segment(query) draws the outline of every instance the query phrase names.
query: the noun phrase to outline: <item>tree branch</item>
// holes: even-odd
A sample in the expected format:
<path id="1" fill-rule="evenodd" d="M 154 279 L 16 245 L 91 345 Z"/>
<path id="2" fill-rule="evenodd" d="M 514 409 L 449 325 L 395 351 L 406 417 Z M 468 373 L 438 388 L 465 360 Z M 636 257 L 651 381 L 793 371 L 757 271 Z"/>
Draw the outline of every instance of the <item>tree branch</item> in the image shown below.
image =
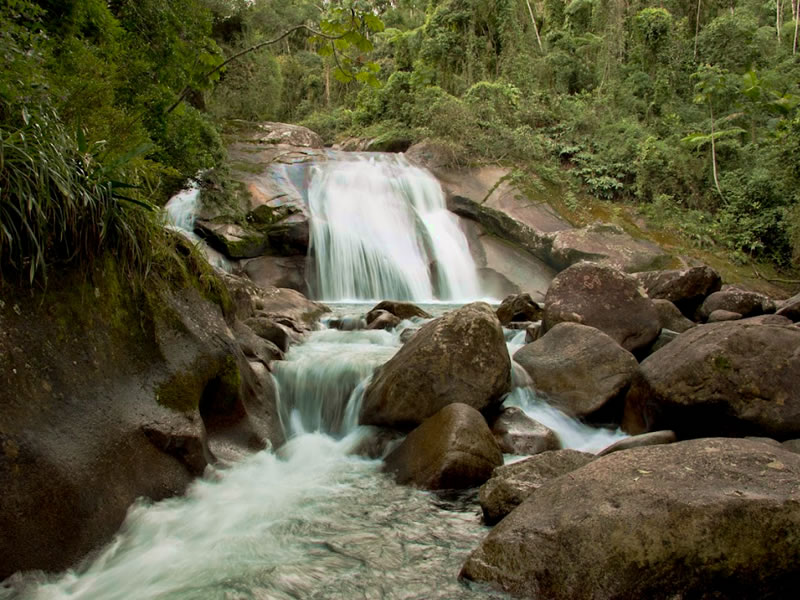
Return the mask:
<path id="1" fill-rule="evenodd" d="M 800 285 L 800 280 L 794 280 L 775 278 L 768 278 L 764 276 L 753 266 L 753 271 L 757 278 L 759 278 L 772 283 L 780 283 L 794 285 Z"/>

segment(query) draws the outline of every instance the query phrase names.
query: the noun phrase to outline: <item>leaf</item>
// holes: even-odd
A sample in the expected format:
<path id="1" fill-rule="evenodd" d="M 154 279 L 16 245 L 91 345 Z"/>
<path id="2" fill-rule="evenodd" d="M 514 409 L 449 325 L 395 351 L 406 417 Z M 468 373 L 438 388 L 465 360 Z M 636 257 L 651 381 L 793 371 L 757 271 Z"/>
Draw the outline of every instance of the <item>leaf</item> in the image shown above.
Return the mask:
<path id="1" fill-rule="evenodd" d="M 350 83 L 354 77 L 349 73 L 338 67 L 334 71 L 334 76 L 339 82 L 344 83 Z"/>
<path id="2" fill-rule="evenodd" d="M 375 32 L 383 32 L 385 28 L 383 21 L 378 17 L 372 14 L 365 14 L 363 18 L 366 25 L 369 29 Z"/>
<path id="3" fill-rule="evenodd" d="M 155 207 L 152 204 L 126 196 L 115 194 L 114 193 L 113 198 L 117 200 L 122 200 L 139 206 L 145 209 L 150 212 L 155 211 Z"/>

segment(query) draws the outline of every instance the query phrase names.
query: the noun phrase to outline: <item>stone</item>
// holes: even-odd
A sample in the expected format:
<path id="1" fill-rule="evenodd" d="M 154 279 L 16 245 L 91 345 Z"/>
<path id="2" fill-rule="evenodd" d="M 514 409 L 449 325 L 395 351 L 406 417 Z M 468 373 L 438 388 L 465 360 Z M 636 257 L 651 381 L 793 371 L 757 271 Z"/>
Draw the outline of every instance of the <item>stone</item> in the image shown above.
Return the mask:
<path id="1" fill-rule="evenodd" d="M 743 320 L 702 325 L 689 330 L 641 363 L 639 372 L 626 396 L 623 428 L 631 434 L 661 429 L 673 429 L 680 439 L 718 435 L 753 435 L 786 439 L 800 435 L 800 344 L 800 329 L 793 326 L 761 324 Z"/>
<path id="2" fill-rule="evenodd" d="M 512 322 L 532 322 L 541 320 L 543 313 L 542 307 L 532 300 L 530 294 L 526 294 L 510 295 L 503 300 L 496 312 L 502 326 L 507 326 Z"/>
<path id="3" fill-rule="evenodd" d="M 794 322 L 800 321 L 800 294 L 798 294 L 782 302 L 781 302 L 776 313 L 777 314 L 788 318 Z"/>
<path id="4" fill-rule="evenodd" d="M 538 340 L 523 347 L 514 354 L 514 361 L 522 366 L 531 378 L 534 389 L 544 394 L 551 403 L 573 417 L 587 417 L 595 414 L 626 391 L 638 368 L 638 364 L 634 356 L 610 337 L 598 329 L 576 323 L 563 322 L 557 324 Z"/>
<path id="5" fill-rule="evenodd" d="M 272 342 L 259 336 L 248 326 L 237 319 L 234 323 L 232 329 L 241 349 L 248 359 L 254 359 L 259 361 L 269 369 L 273 360 L 284 360 L 284 352 L 276 345 Z"/>
<path id="6" fill-rule="evenodd" d="M 501 520 L 544 484 L 550 480 L 575 470 L 587 464 L 595 458 L 592 454 L 569 449 L 544 452 L 523 460 L 496 468 L 487 482 L 480 487 L 479 500 L 483 513 L 484 521 L 490 526 Z"/>
<path id="7" fill-rule="evenodd" d="M 377 369 L 365 393 L 360 415 L 360 424 L 404 428 L 414 427 L 450 403 L 461 402 L 481 411 L 498 405 L 510 388 L 510 360 L 501 326 L 490 306 L 482 302 L 476 302 L 452 311 L 423 325 L 387 363 Z"/>
<path id="8" fill-rule="evenodd" d="M 708 296 L 698 310 L 698 315 L 701 320 L 707 320 L 713 311 L 722 310 L 737 313 L 746 318 L 767 313 L 774 313 L 776 308 L 774 301 L 761 293 L 729 287 L 728 288 L 715 292 Z"/>
<path id="9" fill-rule="evenodd" d="M 664 430 L 627 437 L 612 444 L 597 453 L 598 457 L 620 451 L 636 448 L 656 445 L 673 443 L 677 441 L 677 437 L 673 431 L 668 430 Z"/>
<path id="10" fill-rule="evenodd" d="M 248 319 L 243 323 L 249 328 L 258 336 L 270 342 L 279 348 L 283 352 L 288 351 L 290 345 L 299 340 L 299 336 L 289 328 L 269 318 L 257 316 Z"/>
<path id="11" fill-rule="evenodd" d="M 372 318 L 367 327 L 367 329 L 373 330 L 378 329 L 384 330 L 389 329 L 393 329 L 399 325 L 401 321 L 401 319 L 395 315 L 385 310 L 372 310 L 369 314 Z"/>
<path id="12" fill-rule="evenodd" d="M 385 311 L 396 316 L 401 320 L 416 318 L 425 319 L 429 319 L 433 316 L 411 302 L 392 301 L 381 301 L 367 313 L 366 319 L 369 324 L 377 315 L 377 311 Z"/>
<path id="13" fill-rule="evenodd" d="M 193 476 L 201 476 L 204 472 L 207 465 L 214 462 L 214 458 L 210 452 L 203 422 L 198 413 L 183 414 L 177 413 L 172 413 L 146 423 L 142 426 L 142 430 L 153 445 L 163 452 L 174 456 L 180 460 Z"/>
<path id="14" fill-rule="evenodd" d="M 660 334 L 646 352 L 640 354 L 640 358 L 643 359 L 659 350 L 679 336 L 677 332 L 667 329 L 662 329 Z"/>
<path id="15" fill-rule="evenodd" d="M 533 455 L 550 450 L 556 450 L 561 447 L 560 440 L 554 431 L 527 416 L 522 410 L 516 407 L 506 407 L 498 416 L 491 425 L 492 433 L 503 453 L 518 455 Z"/>
<path id="16" fill-rule="evenodd" d="M 467 560 L 460 573 L 463 578 L 485 583 L 518 597 L 558 600 L 587 600 L 601 598 L 787 598 L 795 597 L 800 539 L 796 533 L 800 528 L 800 456 L 781 449 L 741 439 L 703 439 L 615 452 L 544 484 L 508 515 L 493 529 Z"/>
<path id="17" fill-rule="evenodd" d="M 403 442 L 385 458 L 384 470 L 392 474 L 399 483 L 432 490 L 470 488 L 481 484 L 489 478 L 494 468 L 503 464 L 502 454 L 480 412 L 465 404 L 453 403 L 446 406 L 411 432 Z"/>
<path id="18" fill-rule="evenodd" d="M 800 454 L 800 439 L 793 439 L 782 442 L 782 446 L 787 450 L 796 453 Z"/>
<path id="19" fill-rule="evenodd" d="M 295 290 L 303 294 L 307 294 L 308 288 L 305 278 L 306 256 L 290 256 L 286 257 L 272 256 L 262 256 L 246 261 L 243 266 L 244 273 L 257 285 L 263 288 L 275 287 Z"/>
<path id="20" fill-rule="evenodd" d="M 533 323 L 526 328 L 525 344 L 529 344 L 539 339 L 542 335 L 542 327 L 541 322 L 537 323 Z"/>
<path id="21" fill-rule="evenodd" d="M 556 276 L 546 296 L 542 331 L 546 332 L 560 322 L 574 322 L 597 328 L 611 337 L 625 349 L 632 352 L 646 348 L 656 339 L 660 330 L 658 315 L 652 301 L 642 291 L 637 281 L 632 276 L 612 268 L 594 263 L 579 263 L 563 271 Z"/>
<path id="22" fill-rule="evenodd" d="M 742 319 L 742 314 L 736 312 L 725 310 L 719 309 L 711 312 L 708 316 L 706 320 L 709 323 L 716 323 L 729 321 L 733 321 Z"/>
<path id="23" fill-rule="evenodd" d="M 697 266 L 686 269 L 654 271 L 636 273 L 635 277 L 639 280 L 650 298 L 670 301 L 689 319 L 693 319 L 697 309 L 709 295 L 720 290 L 722 282 L 719 274 L 709 266 Z M 679 329 L 669 328 L 678 331 Z"/>
<path id="24" fill-rule="evenodd" d="M 251 258 L 264 254 L 269 246 L 269 240 L 263 232 L 243 227 L 234 223 L 217 223 L 209 221 L 197 220 L 195 224 L 195 232 L 205 239 L 211 247 L 232 259 Z"/>
<path id="25" fill-rule="evenodd" d="M 675 304 L 668 300 L 658 299 L 654 299 L 653 304 L 658 315 L 660 325 L 662 329 L 668 329 L 677 333 L 681 333 L 695 326 L 695 323 L 684 316 Z"/>

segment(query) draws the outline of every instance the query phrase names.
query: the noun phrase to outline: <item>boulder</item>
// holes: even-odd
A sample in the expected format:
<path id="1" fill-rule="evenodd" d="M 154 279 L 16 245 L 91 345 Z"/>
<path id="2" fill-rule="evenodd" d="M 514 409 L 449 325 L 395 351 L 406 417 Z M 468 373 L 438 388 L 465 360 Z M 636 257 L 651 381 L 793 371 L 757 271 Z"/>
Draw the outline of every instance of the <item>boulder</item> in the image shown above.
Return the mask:
<path id="1" fill-rule="evenodd" d="M 604 598 L 787 598 L 795 597 L 800 538 L 796 533 L 800 525 L 800 455 L 748 440 L 713 438 L 635 449 L 602 457 L 569 474 L 547 482 L 502 520 L 465 562 L 460 576 L 492 585 L 515 596 L 559 600 L 586 600 Z"/>
<path id="2" fill-rule="evenodd" d="M 627 350 L 633 352 L 645 348 L 655 340 L 660 330 L 658 315 L 652 302 L 642 291 L 637 281 L 631 276 L 613 268 L 593 263 L 579 263 L 559 273 L 554 279 L 546 296 L 542 331 L 546 332 L 560 322 L 574 322 L 597 328 L 610 336 Z"/>
<path id="3" fill-rule="evenodd" d="M 698 315 L 701 320 L 706 320 L 713 311 L 722 310 L 738 313 L 744 317 L 750 317 L 768 313 L 774 313 L 776 308 L 774 301 L 763 294 L 757 292 L 729 287 L 712 294 L 707 297 L 698 310 Z"/>
<path id="4" fill-rule="evenodd" d="M 239 345 L 246 357 L 251 360 L 258 360 L 269 369 L 273 360 L 284 360 L 284 352 L 276 345 L 272 342 L 256 334 L 251 328 L 240 321 L 236 320 L 233 325 L 232 329 Z"/>
<path id="5" fill-rule="evenodd" d="M 248 319 L 243 323 L 249 328 L 259 337 L 270 342 L 279 348 L 282 352 L 286 352 L 291 344 L 299 340 L 299 335 L 288 327 L 268 318 L 257 316 Z"/>
<path id="6" fill-rule="evenodd" d="M 709 323 L 716 323 L 730 321 L 734 321 L 742 319 L 742 314 L 736 312 L 725 310 L 719 309 L 711 312 L 708 316 L 706 320 Z"/>
<path id="7" fill-rule="evenodd" d="M 305 295 L 308 290 L 305 275 L 306 260 L 305 256 L 289 256 L 285 257 L 271 256 L 261 256 L 247 261 L 243 266 L 245 274 L 257 285 L 264 288 L 274 287 L 293 289 Z"/>
<path id="8" fill-rule="evenodd" d="M 800 329 L 795 327 L 754 323 L 744 320 L 698 326 L 682 334 L 672 342 L 643 361 L 627 395 L 623 426 L 630 434 L 660 429 L 673 429 L 681 439 L 714 435 L 755 435 L 786 439 L 800 435 L 800 354 Z"/>
<path id="9" fill-rule="evenodd" d="M 423 325 L 388 362 L 376 370 L 365 394 L 360 414 L 360 424 L 405 428 L 414 427 L 452 402 L 461 402 L 481 411 L 497 405 L 510 388 L 510 362 L 502 328 L 489 304 L 478 302 L 457 309 Z"/>
<path id="10" fill-rule="evenodd" d="M 673 431 L 667 430 L 663 431 L 658 431 L 632 436 L 618 441 L 601 450 L 597 455 L 598 457 L 620 451 L 627 450 L 634 448 L 673 443 L 677 441 L 677 437 Z"/>
<path id="11" fill-rule="evenodd" d="M 668 329 L 677 333 L 681 333 L 695 326 L 695 323 L 684 316 L 674 303 L 668 300 L 658 299 L 654 299 L 653 304 L 658 315 L 660 325 L 662 329 Z"/>
<path id="12" fill-rule="evenodd" d="M 569 449 L 544 452 L 523 460 L 496 468 L 491 477 L 479 490 L 479 501 L 483 511 L 484 521 L 490 525 L 497 523 L 523 502 L 529 496 L 548 481 L 584 466 L 595 458 L 592 454 Z"/>
<path id="13" fill-rule="evenodd" d="M 480 412 L 465 404 L 453 403 L 446 406 L 411 432 L 403 442 L 385 458 L 384 470 L 393 474 L 398 483 L 411 485 L 430 490 L 471 488 L 481 484 L 491 476 L 493 469 L 503 463 L 502 454 Z"/>
<path id="14" fill-rule="evenodd" d="M 525 344 L 529 344 L 539 339 L 542 335 L 542 327 L 541 322 L 537 323 L 533 323 L 526 328 Z"/>
<path id="15" fill-rule="evenodd" d="M 779 306 L 776 314 L 787 317 L 794 322 L 800 321 L 800 294 L 798 294 L 782 302 Z"/>
<path id="16" fill-rule="evenodd" d="M 790 326 L 794 323 L 789 319 L 787 317 L 775 314 L 766 314 L 745 319 L 746 322 L 767 325 Z"/>
<path id="17" fill-rule="evenodd" d="M 519 407 L 506 407 L 498 416 L 491 425 L 491 431 L 503 453 L 519 455 L 533 455 L 550 450 L 556 450 L 561 447 L 560 440 L 554 431 L 527 416 Z"/>
<path id="18" fill-rule="evenodd" d="M 783 441 L 782 446 L 787 450 L 796 453 L 800 454 L 800 439 L 795 439 L 791 440 Z"/>
<path id="19" fill-rule="evenodd" d="M 395 301 L 383 301 L 379 303 L 368 312 L 366 317 L 367 323 L 371 322 L 378 316 L 377 311 L 385 311 L 397 317 L 401 320 L 414 318 L 429 319 L 433 316 L 414 304 L 409 302 Z"/>
<path id="20" fill-rule="evenodd" d="M 667 329 L 662 329 L 660 334 L 646 352 L 639 354 L 640 358 L 643 359 L 659 350 L 672 341 L 677 338 L 680 334 L 674 331 Z"/>
<path id="21" fill-rule="evenodd" d="M 698 266 L 686 269 L 678 270 L 648 271 L 635 274 L 636 278 L 643 286 L 648 296 L 653 299 L 660 299 L 670 301 L 688 318 L 693 318 L 697 309 L 707 296 L 720 290 L 722 284 L 720 275 L 714 270 L 707 266 Z"/>
<path id="22" fill-rule="evenodd" d="M 378 329 L 386 330 L 395 328 L 401 322 L 400 318 L 389 312 L 384 310 L 374 310 L 369 313 L 372 318 L 367 327 L 367 329 L 373 330 Z"/>
<path id="23" fill-rule="evenodd" d="M 251 258 L 264 254 L 269 246 L 269 241 L 266 235 L 262 232 L 233 223 L 219 223 L 201 220 L 197 220 L 195 224 L 195 232 L 207 241 L 211 247 L 232 259 Z"/>
<path id="24" fill-rule="evenodd" d="M 502 326 L 507 326 L 512 322 L 532 322 L 541 320 L 543 312 L 542 308 L 527 294 L 510 295 L 503 300 L 496 312 L 498 318 Z"/>
<path id="25" fill-rule="evenodd" d="M 302 148 L 309 148 L 320 149 L 324 147 L 324 142 L 318 134 L 303 126 L 273 122 L 260 122 L 258 123 L 248 123 L 249 131 L 249 141 L 264 144 L 274 144 L 287 145 Z"/>
<path id="26" fill-rule="evenodd" d="M 521 365 L 531 378 L 533 387 L 547 396 L 549 400 L 567 414 L 576 417 L 585 417 L 597 413 L 609 402 L 620 397 L 626 390 L 638 368 L 638 364 L 634 356 L 622 347 L 609 336 L 595 328 L 575 323 L 562 322 L 557 324 L 538 340 L 523 347 L 514 354 L 514 361 Z"/>

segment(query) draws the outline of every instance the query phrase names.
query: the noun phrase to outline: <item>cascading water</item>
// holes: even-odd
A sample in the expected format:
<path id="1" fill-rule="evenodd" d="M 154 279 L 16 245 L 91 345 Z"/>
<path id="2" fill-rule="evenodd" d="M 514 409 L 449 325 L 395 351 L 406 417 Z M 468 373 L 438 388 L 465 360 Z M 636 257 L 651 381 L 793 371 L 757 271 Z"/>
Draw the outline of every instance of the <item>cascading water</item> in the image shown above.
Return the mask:
<path id="1" fill-rule="evenodd" d="M 477 273 L 466 239 L 454 215 L 447 211 L 439 182 L 424 170 L 410 165 L 402 155 L 375 154 L 349 159 L 331 160 L 315 167 L 308 196 L 311 219 L 311 253 L 315 262 L 317 298 L 329 301 L 392 299 L 422 302 L 435 300 L 466 301 L 480 297 Z"/>
<path id="2" fill-rule="evenodd" d="M 194 233 L 195 217 L 200 189 L 196 183 L 192 183 L 189 187 L 183 190 L 171 198 L 165 206 L 167 221 L 167 226 L 182 234 L 202 251 L 211 265 L 226 271 L 231 271 L 231 264 L 224 255 L 210 247 L 204 240 Z"/>

